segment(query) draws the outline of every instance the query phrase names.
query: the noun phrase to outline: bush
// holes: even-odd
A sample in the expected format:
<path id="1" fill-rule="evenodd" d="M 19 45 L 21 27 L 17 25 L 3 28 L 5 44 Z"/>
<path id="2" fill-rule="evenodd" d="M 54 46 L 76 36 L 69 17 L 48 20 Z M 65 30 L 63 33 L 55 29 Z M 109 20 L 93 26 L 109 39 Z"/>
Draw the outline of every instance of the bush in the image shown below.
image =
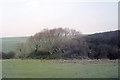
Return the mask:
<path id="1" fill-rule="evenodd" d="M 6 54 L 8 59 L 15 58 L 15 53 L 12 51 L 11 51 L 7 54 Z"/>
<path id="2" fill-rule="evenodd" d="M 2 52 L 0 52 L 0 59 L 7 59 L 7 57 L 6 53 Z"/>
<path id="3" fill-rule="evenodd" d="M 0 52 L 0 59 L 11 59 L 15 57 L 15 53 L 11 51 L 8 53 Z"/>
<path id="4" fill-rule="evenodd" d="M 47 51 L 38 51 L 36 52 L 31 52 L 28 56 L 27 58 L 38 59 L 44 59 L 49 58 L 50 53 Z"/>

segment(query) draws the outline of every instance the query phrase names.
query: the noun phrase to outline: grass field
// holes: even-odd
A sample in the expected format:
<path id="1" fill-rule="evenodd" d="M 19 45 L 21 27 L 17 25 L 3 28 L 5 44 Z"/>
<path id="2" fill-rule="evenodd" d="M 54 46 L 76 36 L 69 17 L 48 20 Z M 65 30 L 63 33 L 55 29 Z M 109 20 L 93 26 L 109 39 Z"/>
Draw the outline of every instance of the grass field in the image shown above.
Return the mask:
<path id="1" fill-rule="evenodd" d="M 3 64 L 2 67 L 3 72 L 2 75 L 4 78 L 117 78 L 118 76 L 118 63 L 116 59 L 116 61 L 104 60 L 22 60 L 16 59 L 13 59 L 9 60 L 3 60 L 2 63 Z"/>
<path id="2" fill-rule="evenodd" d="M 25 37 L 9 37 L 7 38 L 0 38 L 0 43 L 2 40 L 2 44 L 1 42 L 0 45 L 3 45 L 1 46 L 0 47 L 0 51 L 2 51 L 6 53 L 10 52 L 8 51 L 12 51 L 16 52 L 16 50 L 18 43 L 26 42 L 25 41 L 29 38 Z"/>

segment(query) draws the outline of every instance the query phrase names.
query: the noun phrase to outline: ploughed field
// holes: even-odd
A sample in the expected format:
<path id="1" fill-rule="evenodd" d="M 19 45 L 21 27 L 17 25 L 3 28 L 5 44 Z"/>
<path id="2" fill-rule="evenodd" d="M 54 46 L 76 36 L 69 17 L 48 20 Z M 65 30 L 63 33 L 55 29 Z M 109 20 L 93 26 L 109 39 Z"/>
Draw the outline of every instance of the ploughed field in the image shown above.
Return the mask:
<path id="1" fill-rule="evenodd" d="M 118 78 L 118 61 L 116 60 L 35 60 L 29 59 L 25 60 L 15 59 L 11 59 L 7 60 L 3 60 L 2 63 L 2 77 L 5 78 Z"/>

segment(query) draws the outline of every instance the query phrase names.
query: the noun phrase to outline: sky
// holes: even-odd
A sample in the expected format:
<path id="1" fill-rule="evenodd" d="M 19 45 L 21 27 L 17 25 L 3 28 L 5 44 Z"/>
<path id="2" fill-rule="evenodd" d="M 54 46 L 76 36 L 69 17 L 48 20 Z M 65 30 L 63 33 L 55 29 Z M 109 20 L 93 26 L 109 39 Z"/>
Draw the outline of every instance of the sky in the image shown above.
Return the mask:
<path id="1" fill-rule="evenodd" d="M 117 0 L 107 0 L 109 1 L 101 0 L 97 1 L 89 0 L 84 1 L 78 0 L 0 0 L 0 35 L 1 33 L 0 37 L 10 37 L 29 36 L 33 35 L 38 32 L 39 32 L 44 29 L 47 28 L 49 29 L 61 27 L 66 28 L 74 29 L 84 34 L 92 34 L 97 32 L 101 32 L 117 30 L 118 28 L 118 4 Z"/>

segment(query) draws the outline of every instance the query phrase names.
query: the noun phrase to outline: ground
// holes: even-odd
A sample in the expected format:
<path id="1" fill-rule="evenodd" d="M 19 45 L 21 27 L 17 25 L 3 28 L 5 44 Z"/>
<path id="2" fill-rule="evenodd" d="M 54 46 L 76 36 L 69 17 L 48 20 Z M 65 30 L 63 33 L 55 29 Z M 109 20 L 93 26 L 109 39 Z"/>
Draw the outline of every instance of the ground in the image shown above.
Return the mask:
<path id="1" fill-rule="evenodd" d="M 2 76 L 5 78 L 117 78 L 118 76 L 118 64 L 117 60 L 31 60 L 33 59 L 29 60 L 12 59 L 10 60 L 3 60 L 2 63 L 2 68 L 3 72 Z"/>
<path id="2" fill-rule="evenodd" d="M 11 51 L 14 51 L 17 55 L 17 45 L 18 47 L 19 43 L 22 43 L 27 42 L 25 41 L 29 38 L 27 37 L 8 37 L 6 38 L 0 38 L 0 52 L 3 51 L 1 52 L 7 53 Z M 2 46 L 1 47 L 1 45 L 2 45 Z"/>

